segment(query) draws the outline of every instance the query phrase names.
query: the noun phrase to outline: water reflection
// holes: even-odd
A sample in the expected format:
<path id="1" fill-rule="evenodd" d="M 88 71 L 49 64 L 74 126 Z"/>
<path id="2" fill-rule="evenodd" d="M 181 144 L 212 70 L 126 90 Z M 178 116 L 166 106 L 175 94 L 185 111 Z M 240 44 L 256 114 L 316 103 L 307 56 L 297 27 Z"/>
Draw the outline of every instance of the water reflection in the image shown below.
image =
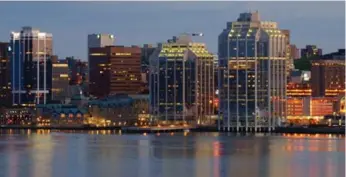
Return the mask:
<path id="1" fill-rule="evenodd" d="M 0 177 L 19 177 L 23 176 L 36 177 L 81 176 L 85 177 L 104 176 L 141 176 L 148 177 L 157 176 L 174 177 L 178 176 L 197 177 L 219 177 L 223 176 L 260 177 L 289 177 L 293 176 L 316 177 L 326 177 L 345 176 L 344 168 L 345 164 L 345 136 L 324 135 L 282 134 L 284 135 L 250 134 L 197 133 L 151 134 L 142 135 L 128 134 L 122 134 L 118 131 L 104 130 L 84 132 L 80 131 L 19 130 L 0 130 Z"/>

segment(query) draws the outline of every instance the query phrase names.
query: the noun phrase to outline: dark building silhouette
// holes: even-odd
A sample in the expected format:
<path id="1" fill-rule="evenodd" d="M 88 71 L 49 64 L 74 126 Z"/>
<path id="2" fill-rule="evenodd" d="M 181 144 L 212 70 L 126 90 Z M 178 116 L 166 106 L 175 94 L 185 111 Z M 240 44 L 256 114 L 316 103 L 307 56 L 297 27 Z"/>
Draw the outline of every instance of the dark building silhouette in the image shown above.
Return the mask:
<path id="1" fill-rule="evenodd" d="M 0 106 L 7 106 L 11 105 L 11 98 L 10 100 L 11 94 L 11 83 L 10 79 L 11 75 L 10 75 L 11 70 L 9 56 L 9 43 L 1 42 L 0 43 L 0 97 L 1 103 L 0 101 Z"/>
<path id="2" fill-rule="evenodd" d="M 321 56 L 322 54 L 322 49 L 317 48 L 317 46 L 315 45 L 306 45 L 306 48 L 301 49 L 301 57 L 305 57 L 307 58 L 315 56 Z"/>

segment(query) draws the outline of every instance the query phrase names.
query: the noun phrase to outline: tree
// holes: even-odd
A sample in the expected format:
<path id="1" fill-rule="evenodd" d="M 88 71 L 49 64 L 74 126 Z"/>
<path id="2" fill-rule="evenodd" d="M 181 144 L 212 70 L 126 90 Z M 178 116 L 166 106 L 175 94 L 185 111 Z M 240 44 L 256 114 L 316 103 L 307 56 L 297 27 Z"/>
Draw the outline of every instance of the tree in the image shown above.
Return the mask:
<path id="1" fill-rule="evenodd" d="M 294 60 L 294 63 L 295 69 L 307 71 L 310 71 L 311 69 L 311 60 L 310 60 L 306 58 L 302 58 L 300 59 Z"/>
<path id="2" fill-rule="evenodd" d="M 305 55 L 304 57 L 303 57 L 299 59 L 294 60 L 294 63 L 295 69 L 306 71 L 311 71 L 311 68 L 312 64 L 311 60 L 317 59 L 320 57 L 318 56 L 311 56 L 307 58 Z"/>

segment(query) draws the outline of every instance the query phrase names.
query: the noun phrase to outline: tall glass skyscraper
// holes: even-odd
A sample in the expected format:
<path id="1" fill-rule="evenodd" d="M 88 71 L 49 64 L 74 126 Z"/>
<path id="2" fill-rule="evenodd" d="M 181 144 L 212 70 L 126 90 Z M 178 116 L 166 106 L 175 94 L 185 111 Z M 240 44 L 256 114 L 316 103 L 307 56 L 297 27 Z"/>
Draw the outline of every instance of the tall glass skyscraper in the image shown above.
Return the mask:
<path id="1" fill-rule="evenodd" d="M 227 26 L 219 36 L 218 40 L 219 64 L 219 86 L 220 108 L 219 115 L 222 119 L 221 127 L 226 130 L 235 129 L 239 131 L 241 128 L 247 130 L 262 127 L 274 128 L 280 121 L 286 117 L 286 106 L 285 102 L 286 94 L 286 60 L 288 59 L 286 54 L 287 48 L 287 38 L 279 28 L 277 22 L 260 21 L 259 12 L 241 13 L 236 22 L 228 22 Z"/>
<path id="2" fill-rule="evenodd" d="M 182 121 L 198 123 L 207 123 L 211 121 L 211 117 L 214 113 L 213 100 L 214 102 L 214 71 L 213 56 L 206 48 L 205 44 L 192 42 L 191 36 L 188 34 L 184 34 L 174 38 L 163 44 L 159 44 L 157 49 L 153 53 L 150 58 L 149 64 L 150 66 L 150 87 L 150 113 L 155 120 L 164 121 Z"/>
<path id="3" fill-rule="evenodd" d="M 31 106 L 38 104 L 46 104 L 51 98 L 52 76 L 52 64 L 50 58 L 52 54 L 52 34 L 41 32 L 37 29 L 34 29 L 30 27 L 23 27 L 20 32 L 12 32 L 9 50 L 10 54 L 12 71 L 11 75 L 12 91 L 12 101 L 14 105 Z"/>

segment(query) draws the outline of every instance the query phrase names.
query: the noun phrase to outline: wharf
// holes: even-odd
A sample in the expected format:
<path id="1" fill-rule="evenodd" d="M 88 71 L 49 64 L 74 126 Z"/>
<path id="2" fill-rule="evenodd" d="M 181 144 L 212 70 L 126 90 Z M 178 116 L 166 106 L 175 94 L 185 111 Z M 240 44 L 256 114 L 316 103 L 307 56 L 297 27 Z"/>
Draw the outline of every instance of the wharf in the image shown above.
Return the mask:
<path id="1" fill-rule="evenodd" d="M 47 130 L 79 130 L 83 131 L 94 130 L 120 130 L 124 133 L 160 133 L 179 132 L 183 132 L 187 131 L 192 132 L 245 132 L 254 133 L 258 132 L 267 133 L 292 133 L 315 134 L 345 134 L 345 126 L 320 126 L 318 127 L 314 126 L 306 127 L 298 126 L 300 127 L 276 127 L 273 131 L 269 132 L 267 127 L 263 127 L 259 128 L 255 132 L 254 128 L 249 128 L 247 132 L 244 127 L 240 127 L 239 131 L 237 131 L 235 127 L 231 127 L 230 130 L 221 128 L 220 130 L 215 126 L 159 126 L 161 127 L 155 126 L 147 126 L 143 127 L 131 126 L 99 126 L 101 127 L 83 125 L 59 126 L 39 126 L 29 125 L 25 126 L 15 125 L 0 125 L 0 129 L 27 129 L 36 130 L 40 129 Z"/>
<path id="2" fill-rule="evenodd" d="M 194 129 L 194 127 L 184 126 L 179 126 L 169 127 L 171 126 L 160 127 L 154 126 L 156 127 L 137 127 L 133 126 L 135 127 L 122 127 L 121 130 L 122 132 L 127 133 L 156 133 L 173 132 L 178 132 L 191 131 L 189 130 Z"/>
<path id="3" fill-rule="evenodd" d="M 320 126 L 316 127 L 312 126 L 308 127 L 298 126 L 296 127 L 276 127 L 273 131 L 272 129 L 271 133 L 293 133 L 312 134 L 345 134 L 345 126 Z M 240 127 L 239 131 L 237 131 L 235 127 L 231 127 L 229 131 L 226 129 L 221 128 L 219 131 L 217 126 L 201 126 L 194 129 L 192 129 L 192 132 L 250 132 L 257 133 L 255 132 L 269 133 L 268 128 L 269 127 L 262 127 L 255 131 L 253 127 L 248 129 L 250 130 L 246 131 L 244 127 Z"/>
<path id="4" fill-rule="evenodd" d="M 0 125 L 0 129 L 28 129 L 35 130 L 39 129 L 46 130 L 118 130 L 122 128 L 119 126 L 101 126 L 97 127 L 95 126 L 77 125 L 72 125 L 68 126 L 64 125 L 58 126 L 44 126 L 26 125 L 27 126 L 19 125 Z"/>

